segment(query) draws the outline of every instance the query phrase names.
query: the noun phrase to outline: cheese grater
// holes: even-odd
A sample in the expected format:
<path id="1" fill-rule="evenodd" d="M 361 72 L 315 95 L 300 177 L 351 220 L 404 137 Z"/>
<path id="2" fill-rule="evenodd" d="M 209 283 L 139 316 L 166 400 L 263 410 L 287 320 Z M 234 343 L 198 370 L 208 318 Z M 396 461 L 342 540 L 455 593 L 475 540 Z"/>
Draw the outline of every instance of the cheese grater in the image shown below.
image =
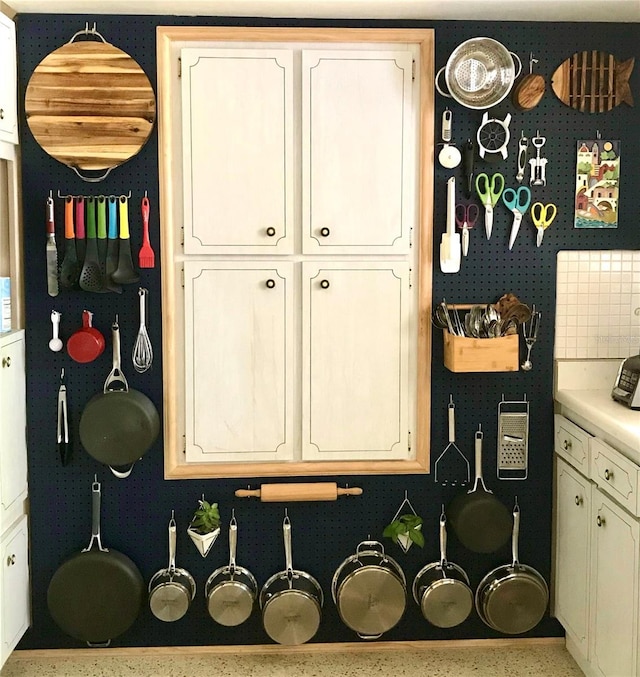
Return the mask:
<path id="1" fill-rule="evenodd" d="M 497 477 L 502 480 L 523 480 L 528 478 L 528 447 L 529 425 L 529 403 L 526 399 L 526 394 L 522 401 L 506 401 L 503 396 L 498 408 Z"/>

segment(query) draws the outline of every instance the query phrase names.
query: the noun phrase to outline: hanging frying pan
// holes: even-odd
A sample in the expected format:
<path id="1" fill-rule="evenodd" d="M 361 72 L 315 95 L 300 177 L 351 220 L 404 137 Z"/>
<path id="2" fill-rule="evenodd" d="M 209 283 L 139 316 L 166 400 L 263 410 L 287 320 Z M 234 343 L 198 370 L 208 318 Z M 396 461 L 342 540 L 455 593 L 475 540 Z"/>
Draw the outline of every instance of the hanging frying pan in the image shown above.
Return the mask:
<path id="1" fill-rule="evenodd" d="M 92 484 L 92 535 L 88 547 L 68 558 L 55 572 L 49 584 L 47 595 L 47 604 L 53 620 L 67 634 L 90 645 L 108 645 L 112 639 L 122 634 L 134 623 L 141 609 L 144 592 L 144 583 L 141 573 L 131 559 L 122 553 L 102 546 L 100 528 L 101 487 L 96 478 Z"/>
<path id="2" fill-rule="evenodd" d="M 544 578 L 535 568 L 519 563 L 518 548 L 520 517 L 520 510 L 516 499 L 513 512 L 512 553 L 512 563 L 498 567 L 487 574 L 480 583 L 476 591 L 476 607 L 480 617 L 487 626 L 506 634 L 519 634 L 529 631 L 537 625 L 545 614 L 549 600 L 549 590 Z"/>
<path id="3" fill-rule="evenodd" d="M 83 180 L 94 182 L 104 179 L 112 169 L 128 160 L 139 152 L 151 134 L 156 116 L 155 96 L 149 80 L 143 70 L 129 55 L 107 42 L 94 26 L 90 31 L 87 23 L 84 31 L 77 32 L 68 43 L 46 56 L 37 66 L 30 78 L 25 94 L 25 111 L 28 125 L 37 143 L 53 158 L 72 168 Z M 95 171 L 101 172 L 96 176 L 86 174 Z"/>
<path id="4" fill-rule="evenodd" d="M 92 397 L 83 410 L 79 426 L 79 433 L 81 442 L 86 451 L 97 460 L 111 467 L 112 472 L 118 477 L 128 477 L 132 468 L 124 472 L 114 470 L 113 466 L 124 466 L 132 464 L 146 453 L 158 437 L 160 426 L 159 414 L 153 402 L 144 394 L 129 387 L 125 377 L 120 368 L 120 341 L 119 326 L 117 320 L 112 324 L 113 365 L 104 385 L 103 392 Z"/>
<path id="5" fill-rule="evenodd" d="M 447 509 L 447 515 L 455 533 L 462 544 L 471 551 L 481 553 L 489 553 L 494 552 L 504 545 L 509 539 L 511 532 L 511 518 L 508 510 L 485 485 L 482 474 L 482 446 L 483 434 L 479 429 L 475 435 L 475 481 L 472 489 L 455 497 Z"/>

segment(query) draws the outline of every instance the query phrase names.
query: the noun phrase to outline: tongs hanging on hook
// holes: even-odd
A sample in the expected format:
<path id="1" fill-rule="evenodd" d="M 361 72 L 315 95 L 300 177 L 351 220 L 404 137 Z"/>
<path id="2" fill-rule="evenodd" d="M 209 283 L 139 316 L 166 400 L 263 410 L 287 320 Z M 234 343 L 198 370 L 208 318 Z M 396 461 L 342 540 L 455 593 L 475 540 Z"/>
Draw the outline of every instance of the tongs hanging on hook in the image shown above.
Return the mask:
<path id="1" fill-rule="evenodd" d="M 64 381 L 65 370 L 62 367 L 60 379 L 61 382 L 59 387 L 57 405 L 57 445 L 58 451 L 62 465 L 66 466 L 71 459 L 72 450 L 70 442 L 67 402 L 67 390 Z"/>

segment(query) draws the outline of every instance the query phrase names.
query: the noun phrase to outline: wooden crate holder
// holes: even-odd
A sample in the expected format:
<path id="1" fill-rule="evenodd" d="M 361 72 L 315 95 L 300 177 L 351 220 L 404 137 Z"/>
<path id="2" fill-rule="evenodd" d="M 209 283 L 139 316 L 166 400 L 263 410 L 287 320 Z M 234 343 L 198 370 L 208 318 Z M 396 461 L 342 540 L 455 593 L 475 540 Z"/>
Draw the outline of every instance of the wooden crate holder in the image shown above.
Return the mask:
<path id="1" fill-rule="evenodd" d="M 443 330 L 444 342 L 444 364 L 447 369 L 455 373 L 474 372 L 510 372 L 519 370 L 519 334 L 515 334 L 494 338 L 474 338 L 451 335 L 447 330 Z M 472 304 L 458 304 L 448 306 L 454 309 L 470 309 Z"/>

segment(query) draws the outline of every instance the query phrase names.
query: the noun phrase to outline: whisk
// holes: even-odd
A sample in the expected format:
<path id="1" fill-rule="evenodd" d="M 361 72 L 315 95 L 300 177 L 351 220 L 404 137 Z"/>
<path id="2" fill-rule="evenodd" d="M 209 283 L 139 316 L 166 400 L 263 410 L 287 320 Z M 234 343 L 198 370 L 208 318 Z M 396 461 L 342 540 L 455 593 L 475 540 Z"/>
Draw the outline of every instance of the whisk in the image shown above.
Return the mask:
<path id="1" fill-rule="evenodd" d="M 524 371 L 528 371 L 532 369 L 533 365 L 530 359 L 531 351 L 536 341 L 541 317 L 541 313 L 535 309 L 535 304 L 532 308 L 531 319 L 527 322 L 523 322 L 522 325 L 523 336 L 527 350 L 527 355 L 525 360 L 521 366 Z"/>
<path id="2" fill-rule="evenodd" d="M 144 373 L 151 367 L 153 359 L 153 351 L 151 342 L 146 327 L 146 303 L 148 290 L 143 287 L 139 288 L 140 314 L 140 322 L 138 334 L 132 350 L 132 357 L 133 365 L 138 373 Z"/>

